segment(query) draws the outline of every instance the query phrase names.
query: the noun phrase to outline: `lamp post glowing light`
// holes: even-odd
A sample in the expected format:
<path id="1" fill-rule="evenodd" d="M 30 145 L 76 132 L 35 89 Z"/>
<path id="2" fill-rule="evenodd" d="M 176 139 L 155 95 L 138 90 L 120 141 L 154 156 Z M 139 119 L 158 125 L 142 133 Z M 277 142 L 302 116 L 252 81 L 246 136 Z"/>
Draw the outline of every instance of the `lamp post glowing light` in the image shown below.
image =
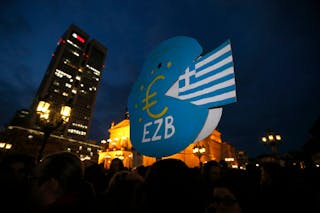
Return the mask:
<path id="1" fill-rule="evenodd" d="M 40 127 L 44 134 L 43 140 L 37 158 L 38 162 L 41 160 L 43 153 L 44 150 L 48 140 L 52 132 L 56 130 L 63 124 L 68 122 L 71 114 L 71 107 L 69 106 L 61 106 L 60 112 L 55 111 L 50 109 L 51 104 L 45 101 L 39 101 L 38 105 L 36 109 L 36 113 L 38 114 L 40 121 Z"/>
<path id="2" fill-rule="evenodd" d="M 193 154 L 197 156 L 199 159 L 199 165 L 201 168 L 202 164 L 201 159 L 202 155 L 204 155 L 206 151 L 206 149 L 204 145 L 200 145 L 196 144 L 195 146 L 194 144 L 193 150 Z"/>
<path id="3" fill-rule="evenodd" d="M 282 138 L 280 134 L 276 134 L 271 131 L 268 131 L 267 135 L 263 136 L 261 139 L 261 141 L 265 144 L 270 146 L 272 150 L 272 153 L 276 155 L 278 154 L 278 147 L 279 143 L 283 142 L 282 141 Z"/>

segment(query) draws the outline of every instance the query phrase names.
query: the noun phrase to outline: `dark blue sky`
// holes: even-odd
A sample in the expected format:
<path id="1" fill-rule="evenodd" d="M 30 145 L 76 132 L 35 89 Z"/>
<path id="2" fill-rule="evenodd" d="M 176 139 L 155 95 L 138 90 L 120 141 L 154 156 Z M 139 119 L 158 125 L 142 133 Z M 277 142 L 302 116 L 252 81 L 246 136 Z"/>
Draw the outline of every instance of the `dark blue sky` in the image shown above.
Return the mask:
<path id="1" fill-rule="evenodd" d="M 247 150 L 250 156 L 269 153 L 270 149 L 261 145 L 260 138 L 268 128 L 278 132 L 283 136 L 283 143 L 280 147 L 281 153 L 298 149 L 309 137 L 309 129 L 320 113 L 320 62 L 319 58 L 320 40 L 320 6 L 317 0 L 241 0 L 185 0 L 181 1 L 159 0 L 140 0 L 134 1 L 126 0 L 84 1 L 59 0 L 53 1 L 12 1 L 2 1 L 0 9 L 0 65 L 1 69 L 0 86 L 0 125 L 6 125 L 17 110 L 29 107 L 36 91 L 51 59 L 51 55 L 59 38 L 72 22 L 108 48 L 108 53 L 100 89 L 98 93 L 90 135 L 91 139 L 100 140 L 108 135 L 108 129 L 112 121 L 118 122 L 123 119 L 129 93 L 133 84 L 137 77 L 147 56 L 159 43 L 172 37 L 182 35 L 195 38 L 202 46 L 205 53 L 214 49 L 227 39 L 231 39 L 234 61 L 238 102 L 224 107 L 221 120 L 217 128 L 222 134 L 222 139 L 231 143 L 238 149 Z"/>

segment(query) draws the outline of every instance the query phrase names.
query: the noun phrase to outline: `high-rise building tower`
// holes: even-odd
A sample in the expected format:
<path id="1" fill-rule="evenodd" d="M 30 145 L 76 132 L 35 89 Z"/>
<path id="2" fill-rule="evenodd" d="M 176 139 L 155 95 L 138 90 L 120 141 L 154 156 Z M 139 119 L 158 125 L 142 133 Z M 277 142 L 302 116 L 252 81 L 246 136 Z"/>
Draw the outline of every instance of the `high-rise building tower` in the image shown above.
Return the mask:
<path id="1" fill-rule="evenodd" d="M 67 105 L 72 108 L 71 115 L 68 123 L 54 132 L 57 135 L 77 140 L 86 140 L 90 129 L 90 125 L 93 113 L 97 93 L 103 70 L 107 52 L 107 48 L 94 39 L 89 40 L 89 35 L 72 23 L 59 40 L 49 65 L 38 90 L 32 103 L 31 112 L 36 112 L 37 107 L 39 102 L 43 100 L 50 103 L 50 109 L 58 112 L 62 105 Z M 31 120 L 34 126 L 37 126 L 37 115 L 34 113 Z"/>

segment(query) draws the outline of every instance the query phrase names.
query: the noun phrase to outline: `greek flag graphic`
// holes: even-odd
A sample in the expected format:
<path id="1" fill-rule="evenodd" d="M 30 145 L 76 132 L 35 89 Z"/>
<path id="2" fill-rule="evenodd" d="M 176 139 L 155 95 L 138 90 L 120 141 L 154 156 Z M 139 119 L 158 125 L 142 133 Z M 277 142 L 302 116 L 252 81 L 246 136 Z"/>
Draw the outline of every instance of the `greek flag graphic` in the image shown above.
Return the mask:
<path id="1" fill-rule="evenodd" d="M 184 74 L 180 75 L 175 89 L 177 89 L 174 96 L 179 99 L 187 101 L 199 106 L 207 108 L 212 108 L 236 102 L 236 90 L 235 81 L 233 60 L 230 41 L 228 40 L 211 52 L 197 59 L 194 63 L 187 67 Z"/>

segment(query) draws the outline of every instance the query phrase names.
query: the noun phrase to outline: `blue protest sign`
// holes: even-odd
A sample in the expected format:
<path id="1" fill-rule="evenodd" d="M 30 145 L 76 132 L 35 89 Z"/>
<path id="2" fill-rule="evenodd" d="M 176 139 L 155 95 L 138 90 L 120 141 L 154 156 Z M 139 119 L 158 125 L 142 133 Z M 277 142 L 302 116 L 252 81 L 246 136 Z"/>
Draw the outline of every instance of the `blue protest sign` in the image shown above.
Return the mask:
<path id="1" fill-rule="evenodd" d="M 130 118 L 130 135 L 131 143 L 138 152 L 145 155 L 153 157 L 162 157 L 171 155 L 181 151 L 186 148 L 189 144 L 207 137 L 217 126 L 223 110 L 220 106 L 235 102 L 236 98 L 235 83 L 230 41 L 227 41 L 215 50 L 201 57 L 202 48 L 196 40 L 192 38 L 183 36 L 178 36 L 167 40 L 158 45 L 151 53 L 145 62 L 142 71 L 132 89 L 128 101 L 128 106 Z"/>

